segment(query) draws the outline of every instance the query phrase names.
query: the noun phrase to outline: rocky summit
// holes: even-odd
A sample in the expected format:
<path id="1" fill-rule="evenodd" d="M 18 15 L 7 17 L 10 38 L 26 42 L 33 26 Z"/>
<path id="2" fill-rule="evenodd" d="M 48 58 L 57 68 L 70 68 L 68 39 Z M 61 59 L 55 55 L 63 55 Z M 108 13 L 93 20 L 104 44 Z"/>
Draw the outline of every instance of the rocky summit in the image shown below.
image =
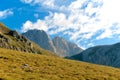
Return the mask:
<path id="1" fill-rule="evenodd" d="M 50 37 L 45 31 L 41 30 L 30 30 L 22 34 L 25 36 L 29 39 L 37 44 L 41 47 L 47 50 L 49 50 L 57 54 L 58 56 L 62 57 L 71 56 L 79 53 L 83 50 L 75 44 L 67 41 L 64 39 L 60 37 L 56 37 L 52 40 Z"/>
<path id="2" fill-rule="evenodd" d="M 63 38 L 59 37 L 56 37 L 52 40 L 54 45 L 56 49 L 56 52 L 58 53 L 55 53 L 63 57 L 67 56 L 71 56 L 79 53 L 83 50 L 75 44 L 67 41 Z"/>
<path id="3" fill-rule="evenodd" d="M 50 38 L 45 31 L 41 30 L 30 30 L 25 33 L 22 34 L 27 37 L 27 38 L 36 43 L 41 47 L 47 50 L 49 50 L 53 52 L 56 52 L 55 48 Z"/>

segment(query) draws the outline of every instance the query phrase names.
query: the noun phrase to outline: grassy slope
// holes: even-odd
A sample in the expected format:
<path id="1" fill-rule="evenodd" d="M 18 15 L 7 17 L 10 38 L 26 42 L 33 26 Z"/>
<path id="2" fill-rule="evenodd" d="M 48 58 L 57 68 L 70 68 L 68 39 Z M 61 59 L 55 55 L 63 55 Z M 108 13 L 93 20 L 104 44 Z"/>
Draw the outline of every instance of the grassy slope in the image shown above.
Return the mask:
<path id="1" fill-rule="evenodd" d="M 4 33 L 8 33 L 10 31 L 4 24 L 0 22 L 0 32 Z"/>
<path id="2" fill-rule="evenodd" d="M 120 80 L 120 69 L 118 69 L 110 67 L 101 66 L 87 63 L 75 61 L 64 59 L 53 56 L 49 56 L 36 54 L 26 53 L 10 50 L 0 48 L 0 80 L 4 79 L 7 80 Z M 27 66 L 25 67 L 23 67 L 23 64 L 27 64 Z"/>

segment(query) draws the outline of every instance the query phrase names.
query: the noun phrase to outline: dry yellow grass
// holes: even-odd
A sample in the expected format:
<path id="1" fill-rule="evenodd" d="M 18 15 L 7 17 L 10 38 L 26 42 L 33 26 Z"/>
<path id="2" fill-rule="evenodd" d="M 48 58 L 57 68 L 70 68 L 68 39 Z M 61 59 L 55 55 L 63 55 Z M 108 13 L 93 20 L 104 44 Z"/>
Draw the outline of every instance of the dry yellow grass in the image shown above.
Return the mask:
<path id="1" fill-rule="evenodd" d="M 8 33 L 10 31 L 4 24 L 0 22 L 0 32 L 4 33 Z"/>
<path id="2" fill-rule="evenodd" d="M 29 53 L 26 53 L 10 50 L 0 48 L 0 80 L 120 80 L 120 69 L 109 67 L 102 66 L 98 65 L 91 64 L 83 62 L 76 61 L 70 60 L 65 59 L 53 56 L 42 55 Z"/>

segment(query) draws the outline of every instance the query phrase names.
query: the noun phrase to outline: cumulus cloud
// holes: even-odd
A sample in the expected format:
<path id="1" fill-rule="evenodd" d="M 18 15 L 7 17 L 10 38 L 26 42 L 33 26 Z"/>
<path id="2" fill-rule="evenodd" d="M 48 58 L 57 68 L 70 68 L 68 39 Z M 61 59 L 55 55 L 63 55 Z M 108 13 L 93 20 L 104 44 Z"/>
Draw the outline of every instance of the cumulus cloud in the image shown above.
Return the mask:
<path id="1" fill-rule="evenodd" d="M 32 22 L 28 20 L 29 21 L 26 21 L 23 25 L 22 32 L 26 32 L 27 30 L 34 29 L 38 29 L 43 30 L 47 32 L 48 29 L 46 23 L 45 22 L 41 20 L 37 20 L 37 22 L 33 23 Z"/>
<path id="2" fill-rule="evenodd" d="M 120 33 L 120 12 L 118 11 L 120 6 L 118 0 L 81 0 L 77 0 L 70 2 L 67 0 L 66 4 L 67 3 L 70 3 L 66 5 L 62 3 L 61 4 L 60 6 L 55 0 L 34 0 L 34 2 L 32 0 L 32 3 L 40 3 L 43 5 L 47 5 L 45 6 L 47 7 L 51 6 L 51 10 L 49 16 L 46 16 L 44 20 L 36 20 L 38 21 L 34 23 L 31 21 L 26 21 L 22 28 L 23 31 L 27 31 L 27 30 L 36 28 L 37 29 L 42 29 L 46 31 L 51 35 L 54 34 L 58 34 L 62 32 L 64 34 L 59 34 L 62 35 L 67 35 L 71 36 L 68 38 L 72 41 L 79 43 L 85 40 L 88 40 L 93 38 L 94 36 L 94 39 L 98 40 L 106 38 L 111 38 L 115 35 L 119 35 Z M 56 11 L 52 12 L 54 7 L 55 9 L 56 7 Z M 95 35 L 99 32 L 101 33 L 99 35 Z M 115 24 L 117 25 L 114 25 Z"/>
<path id="3" fill-rule="evenodd" d="M 45 8 L 45 6 L 48 7 L 55 7 L 54 2 L 54 0 L 21 0 L 21 2 L 32 5 L 36 5 L 35 4 L 44 6 Z"/>
<path id="4" fill-rule="evenodd" d="M 11 9 L 5 9 L 7 10 L 0 11 L 0 19 L 6 18 L 8 16 L 13 15 L 13 13 Z"/>

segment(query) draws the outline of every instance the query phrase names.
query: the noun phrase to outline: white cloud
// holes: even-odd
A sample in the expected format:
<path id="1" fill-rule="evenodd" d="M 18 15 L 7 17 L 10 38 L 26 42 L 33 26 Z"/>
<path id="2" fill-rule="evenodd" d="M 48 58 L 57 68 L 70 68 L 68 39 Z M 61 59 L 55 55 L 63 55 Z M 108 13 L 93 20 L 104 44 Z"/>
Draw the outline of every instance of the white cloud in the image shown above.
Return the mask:
<path id="1" fill-rule="evenodd" d="M 50 14 L 49 16 L 46 16 L 44 20 L 36 20 L 38 21 L 34 23 L 29 21 L 29 25 L 24 25 L 28 23 L 28 20 L 23 26 L 23 31 L 27 31 L 27 30 L 35 28 L 42 29 L 46 31 L 50 34 L 57 34 L 61 32 L 65 35 L 70 35 L 70 40 L 76 42 L 79 38 L 79 42 L 81 42 L 85 40 L 92 39 L 94 35 L 95 36 L 96 36 L 95 39 L 100 40 L 98 39 L 111 38 L 115 35 L 119 35 L 120 33 L 120 15 L 119 6 L 120 8 L 119 1 L 117 0 L 92 0 L 94 1 L 86 0 L 76 0 L 70 3 L 66 6 L 65 4 L 58 5 L 55 1 L 56 0 L 34 0 L 33 4 L 34 3 L 39 3 L 48 7 L 51 9 Z M 95 35 L 102 30 L 103 31 L 99 35 Z M 56 12 L 52 12 L 54 8 L 56 8 Z M 114 25 L 112 24 L 116 24 L 117 22 L 117 25 Z M 31 25 L 33 26 L 30 26 Z"/>
<path id="2" fill-rule="evenodd" d="M 30 4 L 35 0 L 21 0 L 21 2 L 29 4 Z"/>
<path id="3" fill-rule="evenodd" d="M 43 5 L 53 7 L 55 7 L 54 2 L 54 0 L 44 0 Z"/>
<path id="4" fill-rule="evenodd" d="M 112 30 L 108 29 L 103 32 L 105 33 L 103 33 L 95 39 L 98 39 L 96 40 L 107 38 L 111 38 L 112 36 L 112 32 L 113 34 Z"/>
<path id="5" fill-rule="evenodd" d="M 48 29 L 44 21 L 40 20 L 36 20 L 38 21 L 36 23 L 32 23 L 32 22 L 28 20 L 29 21 L 27 21 L 23 24 L 22 31 L 22 32 L 26 32 L 28 30 L 32 29 L 36 29 L 43 30 L 47 32 Z"/>
<path id="6" fill-rule="evenodd" d="M 13 15 L 13 13 L 11 9 L 5 9 L 7 10 L 0 11 L 0 19 L 6 18 L 8 16 Z"/>
<path id="7" fill-rule="evenodd" d="M 38 12 L 37 14 L 36 12 L 34 15 L 35 18 L 38 18 L 39 16 Z"/>
<path id="8" fill-rule="evenodd" d="M 51 7 L 55 7 L 54 2 L 54 0 L 21 0 L 21 2 L 32 5 L 36 5 L 35 4 L 49 8 L 49 7 L 53 8 Z"/>

